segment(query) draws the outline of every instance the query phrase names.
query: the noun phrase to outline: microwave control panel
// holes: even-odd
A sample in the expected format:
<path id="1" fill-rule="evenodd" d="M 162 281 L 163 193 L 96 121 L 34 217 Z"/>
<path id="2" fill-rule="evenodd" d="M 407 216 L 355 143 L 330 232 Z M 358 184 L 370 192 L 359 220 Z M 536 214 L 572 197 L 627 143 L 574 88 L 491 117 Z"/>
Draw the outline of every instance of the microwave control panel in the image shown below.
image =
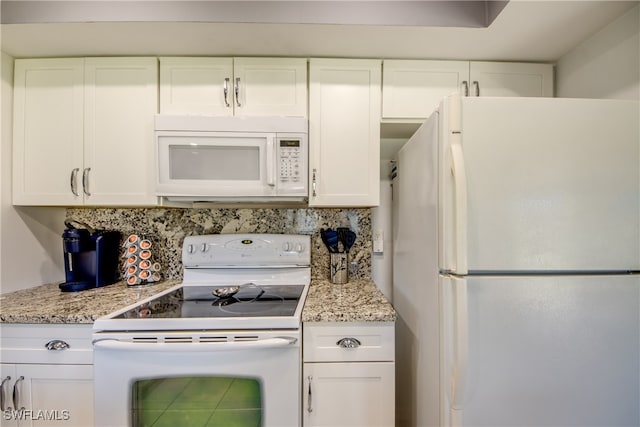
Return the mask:
<path id="1" fill-rule="evenodd" d="M 278 174 L 279 186 L 282 188 L 299 188 L 304 187 L 306 180 L 306 149 L 303 138 L 283 138 L 278 140 Z"/>

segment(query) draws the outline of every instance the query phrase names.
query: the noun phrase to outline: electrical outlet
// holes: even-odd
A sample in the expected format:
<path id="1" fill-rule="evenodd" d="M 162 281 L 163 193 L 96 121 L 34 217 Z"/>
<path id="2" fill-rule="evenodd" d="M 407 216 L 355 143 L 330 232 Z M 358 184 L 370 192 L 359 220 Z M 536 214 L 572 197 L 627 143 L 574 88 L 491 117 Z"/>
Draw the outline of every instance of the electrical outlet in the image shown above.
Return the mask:
<path id="1" fill-rule="evenodd" d="M 377 254 L 382 254 L 384 251 L 383 244 L 384 236 L 384 232 L 381 230 L 375 230 L 373 236 L 373 252 Z"/>

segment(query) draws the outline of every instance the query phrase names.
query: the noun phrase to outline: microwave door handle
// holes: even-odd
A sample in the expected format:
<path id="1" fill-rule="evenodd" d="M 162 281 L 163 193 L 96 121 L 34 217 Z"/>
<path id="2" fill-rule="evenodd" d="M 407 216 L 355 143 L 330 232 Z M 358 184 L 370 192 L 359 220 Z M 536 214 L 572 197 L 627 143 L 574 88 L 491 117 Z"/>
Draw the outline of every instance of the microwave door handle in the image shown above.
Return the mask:
<path id="1" fill-rule="evenodd" d="M 267 136 L 267 156 L 266 160 L 267 164 L 266 172 L 267 178 L 267 184 L 272 187 L 276 186 L 275 185 L 275 145 L 274 141 L 275 137 L 271 136 Z"/>

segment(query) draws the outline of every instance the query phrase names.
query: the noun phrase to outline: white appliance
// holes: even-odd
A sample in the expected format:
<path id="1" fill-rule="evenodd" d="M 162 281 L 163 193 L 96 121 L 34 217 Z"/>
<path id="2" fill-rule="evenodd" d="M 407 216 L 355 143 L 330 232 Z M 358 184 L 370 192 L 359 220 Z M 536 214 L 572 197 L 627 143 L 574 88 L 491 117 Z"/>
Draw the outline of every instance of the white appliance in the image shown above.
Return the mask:
<path id="1" fill-rule="evenodd" d="M 293 117 L 231 117 L 158 115 L 155 119 L 156 153 L 156 194 L 175 201 L 273 202 L 305 202 L 308 198 L 308 124 L 306 119 Z"/>
<path id="2" fill-rule="evenodd" d="M 394 275 L 393 302 L 399 316 L 397 327 L 397 426 L 640 426 L 640 147 L 638 102 L 628 101 L 537 98 L 463 98 L 452 96 L 423 124 L 397 154 L 397 179 L 393 182 L 394 214 Z"/>
<path id="3" fill-rule="evenodd" d="M 184 283 L 97 320 L 93 325 L 95 426 L 198 425 L 258 425 L 266 427 L 300 426 L 301 419 L 301 314 L 310 281 L 310 237 L 301 235 L 243 234 L 188 236 L 183 244 Z"/>

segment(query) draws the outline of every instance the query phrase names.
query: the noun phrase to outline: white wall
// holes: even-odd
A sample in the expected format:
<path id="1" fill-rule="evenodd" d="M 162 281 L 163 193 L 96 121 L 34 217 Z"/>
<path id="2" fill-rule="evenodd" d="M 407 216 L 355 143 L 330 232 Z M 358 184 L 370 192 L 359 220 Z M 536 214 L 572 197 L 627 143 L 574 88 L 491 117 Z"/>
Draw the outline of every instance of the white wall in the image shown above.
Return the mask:
<path id="1" fill-rule="evenodd" d="M 372 236 L 375 241 L 376 233 L 380 233 L 382 237 L 382 252 L 375 252 L 376 246 L 374 243 L 374 252 L 372 255 L 372 278 L 385 297 L 392 302 L 392 288 L 393 272 L 392 263 L 393 259 L 392 240 L 392 195 L 391 182 L 388 171 L 390 160 L 381 158 L 380 194 L 380 206 L 372 209 Z"/>
<path id="2" fill-rule="evenodd" d="M 372 233 L 373 237 L 377 231 L 383 233 L 383 244 L 381 253 L 373 253 L 372 258 L 372 278 L 385 297 L 393 302 L 392 288 L 393 290 L 393 240 L 392 189 L 390 176 L 391 164 L 391 160 L 396 159 L 396 153 L 406 141 L 406 139 L 391 138 L 381 139 L 380 182 L 380 206 L 372 209 Z"/>
<path id="3" fill-rule="evenodd" d="M 640 99 L 640 5 L 635 7 L 569 52 L 561 57 L 557 62 L 556 71 L 556 96 L 561 97 L 625 99 Z"/>
<path id="4" fill-rule="evenodd" d="M 4 293 L 37 285 L 64 280 L 64 273 L 61 237 L 65 212 L 64 208 L 47 208 L 13 207 L 11 203 L 12 139 L 13 69 L 14 58 L 0 52 L 1 72 L 0 98 L 1 96 L 0 174 L 0 292 Z"/>

